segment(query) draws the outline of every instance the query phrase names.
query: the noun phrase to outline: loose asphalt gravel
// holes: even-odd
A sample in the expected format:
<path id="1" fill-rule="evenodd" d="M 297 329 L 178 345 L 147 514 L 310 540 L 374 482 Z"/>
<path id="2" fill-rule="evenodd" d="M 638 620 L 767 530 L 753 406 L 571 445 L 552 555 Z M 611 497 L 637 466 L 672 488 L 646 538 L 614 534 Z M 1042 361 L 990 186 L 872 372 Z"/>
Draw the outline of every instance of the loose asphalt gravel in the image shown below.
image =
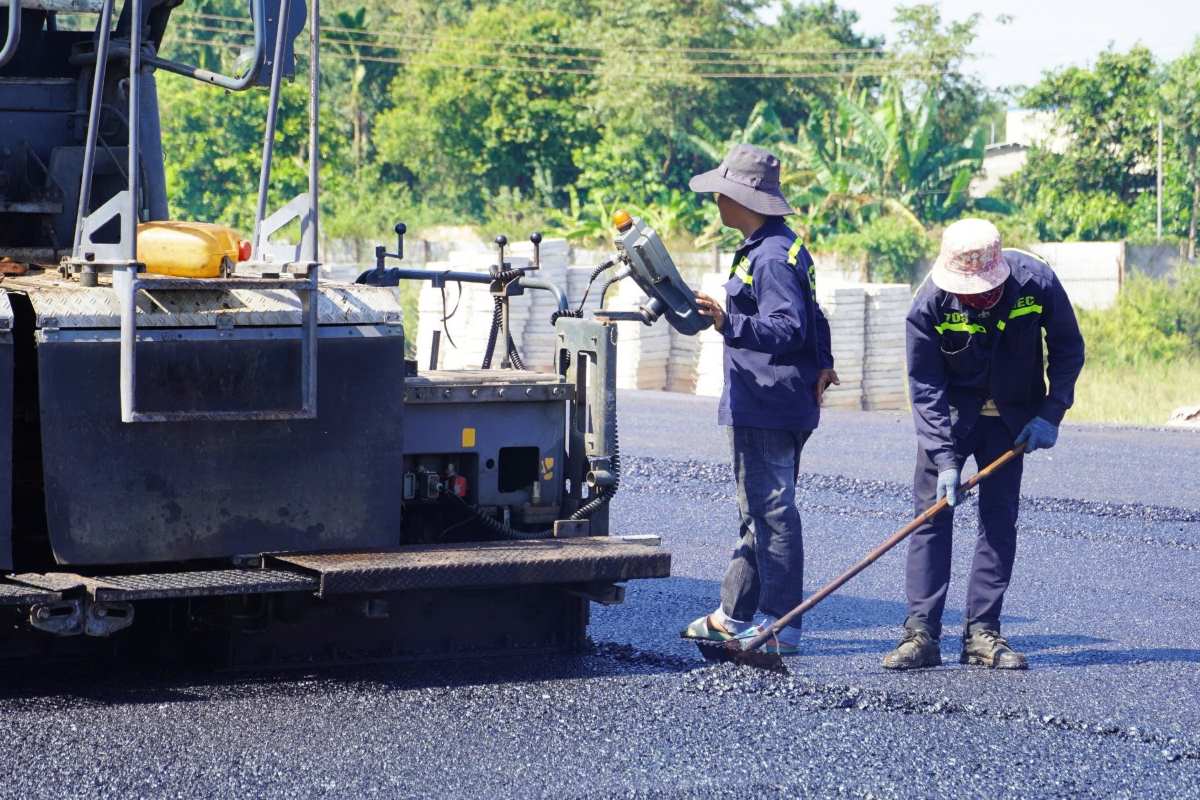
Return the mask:
<path id="1" fill-rule="evenodd" d="M 277 675 L 126 674 L 82 668 L 69 675 L 11 674 L 0 697 L 5 797 L 982 797 L 1200 797 L 1200 537 L 1200 434 L 1066 425 L 1056 449 L 1027 459 L 1018 564 L 1006 607 L 1005 633 L 1031 659 L 1028 673 L 1000 673 L 956 665 L 964 580 L 976 529 L 971 503 L 960 510 L 943 652 L 947 667 L 911 674 L 885 673 L 878 660 L 894 643 L 903 614 L 901 547 L 810 614 L 803 652 L 785 676 L 700 661 L 695 647 L 675 638 L 681 625 L 711 608 L 737 526 L 725 442 L 711 399 L 629 392 L 620 399 L 626 475 L 612 515 L 616 531 L 660 533 L 674 555 L 672 579 L 630 584 L 625 605 L 593 609 L 592 651 L 582 656 L 451 664 L 374 666 Z M 805 453 L 801 486 L 810 589 L 837 574 L 907 519 L 914 443 L 907 414 L 829 412 Z"/>

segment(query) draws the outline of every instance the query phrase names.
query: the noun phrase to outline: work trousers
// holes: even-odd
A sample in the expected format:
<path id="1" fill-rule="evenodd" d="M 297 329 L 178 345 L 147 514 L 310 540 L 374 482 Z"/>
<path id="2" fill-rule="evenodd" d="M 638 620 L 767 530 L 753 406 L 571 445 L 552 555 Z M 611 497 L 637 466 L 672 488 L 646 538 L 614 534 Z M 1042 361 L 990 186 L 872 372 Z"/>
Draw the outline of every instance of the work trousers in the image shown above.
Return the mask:
<path id="1" fill-rule="evenodd" d="M 1011 578 L 1016 550 L 1016 532 L 1023 459 L 1019 456 L 978 485 L 979 531 L 967 589 L 966 624 L 968 631 L 984 628 L 998 631 L 1004 596 Z M 940 638 L 942 618 L 950 576 L 953 510 L 947 509 L 916 530 L 911 536 L 907 555 L 906 586 L 908 605 L 907 628 L 927 630 L 933 638 Z M 973 456 L 979 469 L 986 466 L 1013 446 L 1013 435 L 1000 417 L 981 416 L 971 432 L 955 445 L 957 463 L 961 466 L 968 456 Z M 921 513 L 935 502 L 938 469 L 922 448 L 918 448 L 913 492 L 916 514 Z"/>
<path id="2" fill-rule="evenodd" d="M 739 540 L 723 579 L 721 594 L 722 612 L 735 620 L 750 621 L 758 610 L 771 617 L 781 617 L 802 601 L 804 554 L 801 518 L 796 505 L 796 483 L 802 449 L 812 432 L 762 429 L 734 426 L 729 431 L 740 521 Z M 791 628 L 800 631 L 798 620 Z"/>

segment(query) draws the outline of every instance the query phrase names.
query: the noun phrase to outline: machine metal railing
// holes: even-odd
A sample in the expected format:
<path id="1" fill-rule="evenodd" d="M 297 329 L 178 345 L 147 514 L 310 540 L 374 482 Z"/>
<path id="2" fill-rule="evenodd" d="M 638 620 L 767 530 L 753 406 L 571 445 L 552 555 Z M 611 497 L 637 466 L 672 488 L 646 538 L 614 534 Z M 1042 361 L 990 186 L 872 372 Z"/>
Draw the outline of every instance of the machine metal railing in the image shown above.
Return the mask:
<path id="1" fill-rule="evenodd" d="M 21 11 L 21 0 L 8 0 L 8 27 L 3 47 L 0 47 L 0 67 L 6 65 L 15 54 L 20 40 L 22 16 Z"/>
<path id="2" fill-rule="evenodd" d="M 267 112 L 251 259 L 234 267 L 223 279 L 140 278 L 143 267 L 138 261 L 137 234 L 140 189 L 139 146 L 141 107 L 141 76 L 144 65 L 156 66 L 230 89 L 246 88 L 255 80 L 263 63 L 264 0 L 255 0 L 255 62 L 241 79 L 229 79 L 206 71 L 187 69 L 143 53 L 143 0 L 126 0 L 130 12 L 127 187 L 89 214 L 105 68 L 110 57 L 125 49 L 114 50 L 110 30 L 115 0 L 103 0 L 95 53 L 95 73 L 89 112 L 82 180 L 73 254 L 66 267 L 79 273 L 82 286 L 97 286 L 97 271 L 110 271 L 121 308 L 119 387 L 123 422 L 222 420 L 313 419 L 317 414 L 317 352 L 319 309 L 317 246 L 319 182 L 319 0 L 309 0 L 310 66 L 308 192 L 297 197 L 272 214 L 266 212 L 281 82 L 283 77 L 289 9 L 296 0 L 280 0 L 276 22 Z M 301 307 L 300 407 L 245 410 L 196 410 L 146 411 L 139 407 L 137 391 L 137 300 L 140 291 L 187 291 L 234 289 L 286 290 L 296 293 Z M 300 221 L 301 239 L 295 246 L 271 243 L 270 236 L 294 220 Z M 92 238 L 101 228 L 118 219 L 120 234 L 116 243 L 95 242 Z"/>

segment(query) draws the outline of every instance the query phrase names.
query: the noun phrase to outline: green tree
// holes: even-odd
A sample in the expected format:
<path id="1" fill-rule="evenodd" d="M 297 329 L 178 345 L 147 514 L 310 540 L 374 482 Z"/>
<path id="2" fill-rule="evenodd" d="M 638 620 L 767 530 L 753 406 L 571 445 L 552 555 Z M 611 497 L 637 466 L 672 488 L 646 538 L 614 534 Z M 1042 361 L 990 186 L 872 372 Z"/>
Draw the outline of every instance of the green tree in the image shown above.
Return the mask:
<path id="1" fill-rule="evenodd" d="M 474 10 L 463 25 L 443 27 L 436 32 L 430 50 L 413 55 L 409 64 L 393 81 L 391 91 L 392 108 L 382 113 L 376 121 L 375 147 L 394 178 L 406 179 L 422 196 L 458 210 L 479 213 L 486 204 L 485 199 L 507 186 L 552 202 L 563 187 L 574 182 L 577 172 L 571 154 L 595 141 L 596 133 L 579 101 L 591 81 L 583 69 L 566 68 L 558 57 L 541 58 L 497 42 L 500 35 L 515 43 L 571 41 L 578 33 L 577 22 L 563 13 L 550 9 L 535 11 L 515 4 Z"/>
<path id="2" fill-rule="evenodd" d="M 267 104 L 267 91 L 254 89 L 239 93 L 226 92 L 171 74 L 159 79 L 159 91 L 165 112 L 162 117 L 163 142 L 169 204 L 174 218 L 222 222 L 248 232 L 253 224 Z M 293 83 L 282 86 L 269 201 L 274 208 L 307 189 L 307 83 Z M 323 188 L 336 194 L 345 170 L 341 159 L 347 152 L 346 141 L 326 129 L 321 142 Z"/>
<path id="3" fill-rule="evenodd" d="M 1159 70 L 1150 51 L 1138 45 L 1127 53 L 1103 52 L 1092 69 L 1072 67 L 1049 74 L 1024 97 L 1026 105 L 1053 112 L 1062 146 L 1034 145 L 1025 166 L 1002 185 L 999 196 L 1019 207 L 1035 226 L 1042 240 L 1123 238 L 1136 233 L 1138 199 L 1151 191 L 1154 184 L 1154 162 Z"/>
<path id="4" fill-rule="evenodd" d="M 641 206 L 672 188 L 682 189 L 691 173 L 713 165 L 697 157 L 686 139 L 700 120 L 719 133 L 729 129 L 748 114 L 756 99 L 738 95 L 745 82 L 706 78 L 705 74 L 730 72 L 718 63 L 726 59 L 726 54 L 687 52 L 685 48 L 732 47 L 745 41 L 746 34 L 756 22 L 752 12 L 762 3 L 698 0 L 685 6 L 672 0 L 649 0 L 636 4 L 599 6 L 589 24 L 589 36 L 602 49 L 591 94 L 585 99 L 591 124 L 602 132 L 598 140 L 579 148 L 574 155 L 580 170 L 580 189 Z"/>
<path id="5" fill-rule="evenodd" d="M 1188 259 L 1195 259 L 1196 253 L 1198 219 L 1200 215 L 1200 122 L 1200 38 L 1196 38 L 1190 51 L 1173 62 L 1168 68 L 1166 80 L 1162 89 L 1162 112 L 1169 121 L 1171 133 L 1183 155 L 1186 181 L 1191 190 L 1191 200 L 1187 225 Z"/>
<path id="6" fill-rule="evenodd" d="M 1153 185 L 1153 174 L 1148 157 L 1154 150 L 1157 119 L 1154 110 L 1159 78 L 1154 56 L 1148 48 L 1136 46 L 1127 53 L 1103 52 L 1092 69 L 1071 67 L 1049 75 L 1026 95 L 1025 102 L 1029 107 L 1053 110 L 1061 130 L 1071 142 L 1067 150 L 1057 161 L 1061 174 L 1072 182 L 1077 189 L 1113 192 L 1124 202 L 1131 202 L 1137 194 Z"/>
<path id="7" fill-rule="evenodd" d="M 947 141 L 941 122 L 938 91 L 934 86 L 925 86 L 924 94 L 909 101 L 898 79 L 888 79 L 876 101 L 866 89 L 855 94 L 845 92 L 838 96 L 836 106 L 821 116 L 814 116 L 802 131 L 797 146 L 788 149 L 802 168 L 788 182 L 799 191 L 798 202 L 806 211 L 811 235 L 853 230 L 880 214 L 896 214 L 916 223 L 939 221 L 957 215 L 968 205 L 967 186 L 982 162 L 983 138 L 981 130 L 966 142 Z"/>

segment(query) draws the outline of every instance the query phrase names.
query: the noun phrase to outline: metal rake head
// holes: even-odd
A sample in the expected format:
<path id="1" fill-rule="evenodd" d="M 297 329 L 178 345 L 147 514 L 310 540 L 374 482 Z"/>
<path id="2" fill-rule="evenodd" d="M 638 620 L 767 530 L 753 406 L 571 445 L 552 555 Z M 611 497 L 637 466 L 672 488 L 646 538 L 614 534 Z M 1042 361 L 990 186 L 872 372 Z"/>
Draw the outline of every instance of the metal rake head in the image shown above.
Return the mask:
<path id="1" fill-rule="evenodd" d="M 697 645 L 703 658 L 710 663 L 731 663 L 786 675 L 790 673 L 781 656 L 759 650 L 744 650 L 738 640 L 730 640 L 725 642 L 713 642 L 697 641 Z"/>

